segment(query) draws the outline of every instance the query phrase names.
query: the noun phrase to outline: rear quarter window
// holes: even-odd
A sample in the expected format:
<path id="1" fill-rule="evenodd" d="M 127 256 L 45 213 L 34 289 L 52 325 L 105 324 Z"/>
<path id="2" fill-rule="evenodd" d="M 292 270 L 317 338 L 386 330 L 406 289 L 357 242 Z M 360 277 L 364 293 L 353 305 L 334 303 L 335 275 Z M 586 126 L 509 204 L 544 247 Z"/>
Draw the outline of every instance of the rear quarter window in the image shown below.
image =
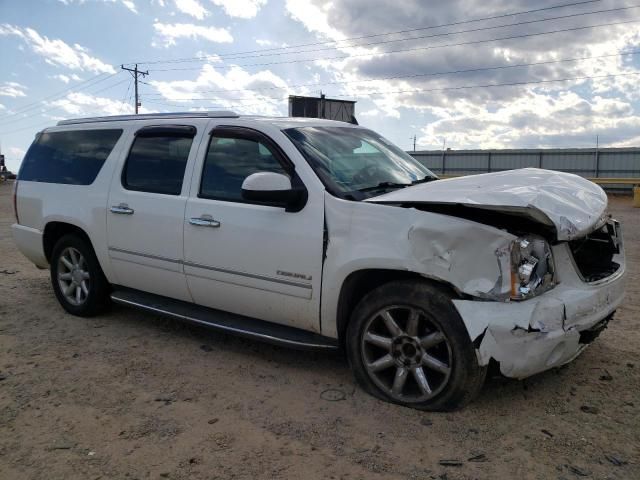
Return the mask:
<path id="1" fill-rule="evenodd" d="M 32 145 L 26 155 L 19 173 L 19 180 L 50 183 L 82 185 L 90 185 L 96 178 L 104 163 L 124 131 L 120 129 L 105 129 L 103 130 L 78 130 L 62 132 L 43 132 Z"/>

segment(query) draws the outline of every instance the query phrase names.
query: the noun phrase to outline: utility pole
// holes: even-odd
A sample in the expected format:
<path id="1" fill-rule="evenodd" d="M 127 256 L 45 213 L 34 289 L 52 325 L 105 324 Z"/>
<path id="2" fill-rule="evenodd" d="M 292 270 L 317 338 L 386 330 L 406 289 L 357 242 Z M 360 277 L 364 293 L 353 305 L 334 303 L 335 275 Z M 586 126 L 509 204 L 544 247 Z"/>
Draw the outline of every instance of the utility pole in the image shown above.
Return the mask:
<path id="1" fill-rule="evenodd" d="M 138 115 L 138 109 L 141 105 L 139 101 L 138 88 L 138 81 L 140 74 L 143 78 L 149 74 L 148 70 L 144 71 L 138 70 L 138 64 L 136 64 L 134 69 L 127 68 L 121 65 L 121 69 L 124 70 L 129 71 L 132 75 L 134 79 L 135 87 L 135 114 Z"/>
<path id="2" fill-rule="evenodd" d="M 414 133 L 413 140 L 413 152 L 416 152 L 416 145 L 417 137 Z"/>

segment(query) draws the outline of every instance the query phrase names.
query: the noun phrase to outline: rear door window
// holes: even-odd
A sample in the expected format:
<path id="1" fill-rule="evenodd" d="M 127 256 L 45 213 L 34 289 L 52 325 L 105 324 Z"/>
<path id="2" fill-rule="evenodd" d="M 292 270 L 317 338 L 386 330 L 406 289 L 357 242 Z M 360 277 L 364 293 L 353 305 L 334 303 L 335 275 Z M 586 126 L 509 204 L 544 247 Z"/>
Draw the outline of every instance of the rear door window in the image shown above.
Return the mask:
<path id="1" fill-rule="evenodd" d="M 181 191 L 187 162 L 196 131 L 195 127 L 183 126 L 171 126 L 169 127 L 147 127 L 137 132 L 122 173 L 122 185 L 129 190 L 170 195 L 180 195 Z"/>
<path id="2" fill-rule="evenodd" d="M 40 135 L 29 149 L 24 159 L 19 175 L 20 180 L 50 183 L 85 185 L 93 183 L 104 163 L 122 134 L 122 129 L 95 129 L 93 130 L 79 130 L 60 132 L 45 132 Z"/>

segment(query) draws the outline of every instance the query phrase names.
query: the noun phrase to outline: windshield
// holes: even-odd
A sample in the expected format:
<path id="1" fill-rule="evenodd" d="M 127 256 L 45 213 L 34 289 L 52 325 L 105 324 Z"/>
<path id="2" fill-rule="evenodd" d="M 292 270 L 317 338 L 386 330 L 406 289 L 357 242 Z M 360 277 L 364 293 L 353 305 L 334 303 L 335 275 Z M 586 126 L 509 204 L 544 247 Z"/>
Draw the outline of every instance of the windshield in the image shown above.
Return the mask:
<path id="1" fill-rule="evenodd" d="M 303 127 L 288 129 L 284 131 L 307 160 L 331 193 L 340 197 L 356 200 L 360 200 L 381 194 L 394 189 L 402 188 L 423 182 L 438 179 L 435 175 L 418 161 L 375 132 L 360 128 L 338 127 Z"/>

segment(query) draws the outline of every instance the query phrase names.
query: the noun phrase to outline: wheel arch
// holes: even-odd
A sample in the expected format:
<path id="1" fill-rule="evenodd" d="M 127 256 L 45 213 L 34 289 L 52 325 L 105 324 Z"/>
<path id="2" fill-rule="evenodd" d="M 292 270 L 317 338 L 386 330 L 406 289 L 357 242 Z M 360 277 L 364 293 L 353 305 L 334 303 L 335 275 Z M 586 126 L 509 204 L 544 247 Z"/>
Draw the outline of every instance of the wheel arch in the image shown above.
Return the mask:
<path id="1" fill-rule="evenodd" d="M 50 263 L 53 250 L 58 240 L 64 236 L 70 234 L 74 234 L 87 241 L 89 245 L 93 250 L 95 255 L 95 249 L 89 236 L 84 229 L 76 225 L 67 222 L 57 221 L 49 221 L 46 225 L 43 232 L 43 249 L 46 259 Z"/>
<path id="2" fill-rule="evenodd" d="M 396 281 L 409 280 L 431 285 L 445 292 L 455 298 L 461 298 L 465 297 L 452 285 L 440 279 L 430 278 L 415 272 L 403 270 L 379 269 L 362 269 L 350 273 L 343 282 L 339 293 L 336 317 L 338 338 L 342 348 L 345 344 L 346 331 L 354 308 L 363 297 L 373 290 L 385 284 Z"/>

